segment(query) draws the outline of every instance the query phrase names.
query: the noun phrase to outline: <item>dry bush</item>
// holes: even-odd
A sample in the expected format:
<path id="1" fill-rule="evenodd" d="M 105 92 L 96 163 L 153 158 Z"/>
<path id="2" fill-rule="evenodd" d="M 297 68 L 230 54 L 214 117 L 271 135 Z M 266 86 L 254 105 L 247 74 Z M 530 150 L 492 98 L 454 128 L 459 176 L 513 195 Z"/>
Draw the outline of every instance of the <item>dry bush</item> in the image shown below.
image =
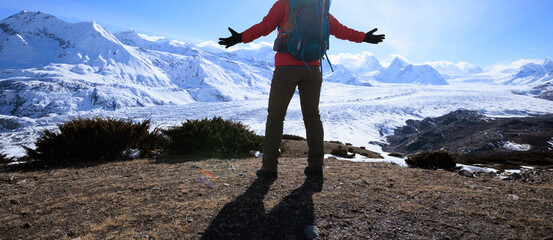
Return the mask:
<path id="1" fill-rule="evenodd" d="M 306 139 L 302 137 L 296 135 L 284 134 L 282 138 L 284 140 L 290 140 L 305 141 Z"/>
<path id="2" fill-rule="evenodd" d="M 456 165 L 455 158 L 456 158 L 453 154 L 446 151 L 434 151 L 430 152 L 423 152 L 410 156 L 406 159 L 406 163 L 411 167 L 415 168 L 432 169 L 443 169 L 450 170 L 454 169 Z"/>
<path id="3" fill-rule="evenodd" d="M 242 123 L 225 120 L 219 117 L 215 117 L 211 119 L 193 120 L 188 120 L 180 126 L 173 127 L 163 131 L 170 139 L 169 149 L 180 153 L 191 154 L 205 153 L 210 154 L 214 153 L 228 155 L 235 155 L 246 154 L 253 150 L 261 150 L 264 138 L 257 135 Z"/>
<path id="4" fill-rule="evenodd" d="M 394 157 L 403 158 L 404 157 L 403 154 L 399 153 L 390 153 L 387 155 Z"/>
<path id="5" fill-rule="evenodd" d="M 86 163 L 104 161 L 111 161 L 119 159 L 123 151 L 131 149 L 139 149 L 145 152 L 164 144 L 164 138 L 159 131 L 149 132 L 150 124 L 149 120 L 142 122 L 136 122 L 97 117 L 95 118 L 76 118 L 67 122 L 58 125 L 59 132 L 53 131 L 45 130 L 43 136 L 36 140 L 36 149 L 26 148 L 28 156 L 47 165 L 63 165 L 86 162 Z"/>
<path id="6" fill-rule="evenodd" d="M 7 158 L 7 155 L 0 153 L 0 164 L 7 164 L 11 162 L 12 160 L 11 158 Z"/>
<path id="7" fill-rule="evenodd" d="M 352 158 L 356 155 L 354 154 L 350 154 L 348 151 L 348 149 L 343 148 L 340 146 L 338 146 L 338 148 L 333 149 L 331 152 L 332 155 L 341 157 L 346 158 Z"/>

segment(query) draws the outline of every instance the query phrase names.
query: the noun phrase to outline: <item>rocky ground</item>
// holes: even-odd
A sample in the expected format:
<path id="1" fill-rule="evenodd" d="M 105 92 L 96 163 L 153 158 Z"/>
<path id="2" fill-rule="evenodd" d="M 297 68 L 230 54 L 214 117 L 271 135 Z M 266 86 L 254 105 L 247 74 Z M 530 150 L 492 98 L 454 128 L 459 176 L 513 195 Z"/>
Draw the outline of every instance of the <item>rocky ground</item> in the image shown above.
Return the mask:
<path id="1" fill-rule="evenodd" d="M 0 177 L 0 239 L 306 239 L 304 228 L 314 225 L 319 231 L 319 239 L 553 239 L 553 171 L 541 170 L 533 175 L 534 181 L 519 180 L 505 181 L 495 176 L 479 174 L 465 176 L 452 172 L 407 168 L 387 163 L 358 163 L 327 158 L 324 181 L 307 181 L 302 171 L 306 163 L 303 142 L 290 141 L 279 166 L 279 177 L 275 182 L 257 181 L 254 173 L 260 163 L 259 158 L 220 160 L 211 159 L 200 161 L 188 156 L 162 156 L 155 159 L 142 159 L 96 165 L 43 170 L 3 168 Z"/>
<path id="2" fill-rule="evenodd" d="M 420 121 L 416 120 L 407 120 L 406 125 L 395 130 L 394 135 L 387 137 L 389 145 L 383 145 L 383 150 L 389 152 L 396 152 L 404 154 L 412 154 L 423 151 L 431 151 L 443 149 L 459 154 L 458 162 L 468 164 L 480 164 L 498 169 L 520 168 L 520 166 L 553 167 L 553 114 L 520 118 L 490 118 L 473 111 L 459 110 L 436 118 L 426 118 Z"/>

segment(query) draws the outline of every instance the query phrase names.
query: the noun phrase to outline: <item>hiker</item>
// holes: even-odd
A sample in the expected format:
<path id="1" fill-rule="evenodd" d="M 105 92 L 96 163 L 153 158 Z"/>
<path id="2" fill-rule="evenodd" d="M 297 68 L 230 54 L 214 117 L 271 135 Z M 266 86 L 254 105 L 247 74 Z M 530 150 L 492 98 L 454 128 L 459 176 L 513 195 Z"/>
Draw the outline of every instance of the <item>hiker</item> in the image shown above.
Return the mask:
<path id="1" fill-rule="evenodd" d="M 261 22 L 241 33 L 237 33 L 232 28 L 228 28 L 232 35 L 227 38 L 219 38 L 219 44 L 224 45 L 228 48 L 238 43 L 249 43 L 262 36 L 266 36 L 278 28 L 278 36 L 274 43 L 275 57 L 275 69 L 273 75 L 269 97 L 268 112 L 263 150 L 262 167 L 255 173 L 259 178 L 276 179 L 279 151 L 283 133 L 283 122 L 289 104 L 297 86 L 299 91 L 301 108 L 307 135 L 308 151 L 308 165 L 304 170 L 305 176 L 323 178 L 324 132 L 319 113 L 319 103 L 322 80 L 321 63 L 320 59 L 328 48 L 328 34 L 333 35 L 339 39 L 360 43 L 364 42 L 377 44 L 386 39 L 384 35 L 374 35 L 376 28 L 366 33 L 357 31 L 344 26 L 329 13 L 330 0 L 278 0 Z M 304 42 L 296 40 L 298 36 L 310 34 L 301 31 L 312 31 L 313 29 L 320 30 L 320 38 L 316 41 L 310 41 L 323 46 L 321 51 L 317 54 L 318 58 L 305 56 L 306 50 L 297 51 Z M 312 21 L 318 17 L 322 21 Z M 296 26 L 304 26 L 304 30 Z"/>

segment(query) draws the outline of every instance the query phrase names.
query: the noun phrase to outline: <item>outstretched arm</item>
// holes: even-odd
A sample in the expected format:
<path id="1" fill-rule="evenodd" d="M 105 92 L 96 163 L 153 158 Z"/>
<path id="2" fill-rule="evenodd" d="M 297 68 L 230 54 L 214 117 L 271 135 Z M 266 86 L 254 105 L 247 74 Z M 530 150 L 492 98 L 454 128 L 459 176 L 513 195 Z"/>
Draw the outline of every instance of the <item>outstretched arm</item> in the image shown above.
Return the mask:
<path id="1" fill-rule="evenodd" d="M 383 41 L 385 38 L 384 34 L 378 35 L 373 35 L 377 30 L 376 28 L 366 33 L 354 30 L 343 25 L 331 14 L 329 19 L 330 33 L 339 39 L 352 41 L 357 43 L 366 42 L 376 44 Z"/>
<path id="2" fill-rule="evenodd" d="M 267 15 L 263 19 L 261 22 L 253 26 L 242 33 L 238 33 L 231 28 L 228 29 L 232 33 L 231 37 L 225 38 L 219 38 L 219 44 L 224 45 L 228 48 L 238 43 L 244 42 L 245 43 L 249 43 L 262 36 L 266 36 L 276 29 L 279 25 L 283 18 L 286 10 L 285 1 L 278 0 L 273 6 Z"/>
<path id="3" fill-rule="evenodd" d="M 385 39 L 385 35 L 384 34 L 374 35 L 374 34 L 378 29 L 379 28 L 374 28 L 374 29 L 366 33 L 365 37 L 363 41 L 368 43 L 377 44 L 381 42 Z"/>

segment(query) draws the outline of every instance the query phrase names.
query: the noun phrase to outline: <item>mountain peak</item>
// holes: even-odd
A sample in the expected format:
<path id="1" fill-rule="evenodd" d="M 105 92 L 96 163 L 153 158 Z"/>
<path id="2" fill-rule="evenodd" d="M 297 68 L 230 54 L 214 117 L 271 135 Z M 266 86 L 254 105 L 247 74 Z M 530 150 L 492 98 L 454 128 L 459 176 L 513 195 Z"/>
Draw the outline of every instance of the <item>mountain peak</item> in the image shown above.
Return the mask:
<path id="1" fill-rule="evenodd" d="M 21 34 L 27 32 L 35 34 L 37 32 L 41 30 L 50 28 L 54 26 L 64 28 L 68 26 L 69 24 L 59 19 L 52 15 L 40 12 L 32 12 L 22 11 L 18 13 L 11 16 L 0 21 L 0 34 L 2 31 L 11 35 Z"/>
<path id="2" fill-rule="evenodd" d="M 543 65 L 544 68 L 549 72 L 553 72 L 553 63 L 549 58 L 545 58 Z"/>
<path id="3" fill-rule="evenodd" d="M 410 64 L 407 63 L 407 62 L 399 57 L 395 57 L 390 64 L 390 66 L 395 66 L 404 67 Z"/>
<path id="4" fill-rule="evenodd" d="M 24 10 L 16 14 L 12 15 L 3 21 L 7 20 L 24 21 L 27 23 L 31 23 L 35 21 L 40 20 L 42 21 L 46 19 L 53 19 L 60 20 L 55 17 L 55 16 L 48 14 L 43 13 L 39 11 L 37 12 L 29 12 Z"/>

